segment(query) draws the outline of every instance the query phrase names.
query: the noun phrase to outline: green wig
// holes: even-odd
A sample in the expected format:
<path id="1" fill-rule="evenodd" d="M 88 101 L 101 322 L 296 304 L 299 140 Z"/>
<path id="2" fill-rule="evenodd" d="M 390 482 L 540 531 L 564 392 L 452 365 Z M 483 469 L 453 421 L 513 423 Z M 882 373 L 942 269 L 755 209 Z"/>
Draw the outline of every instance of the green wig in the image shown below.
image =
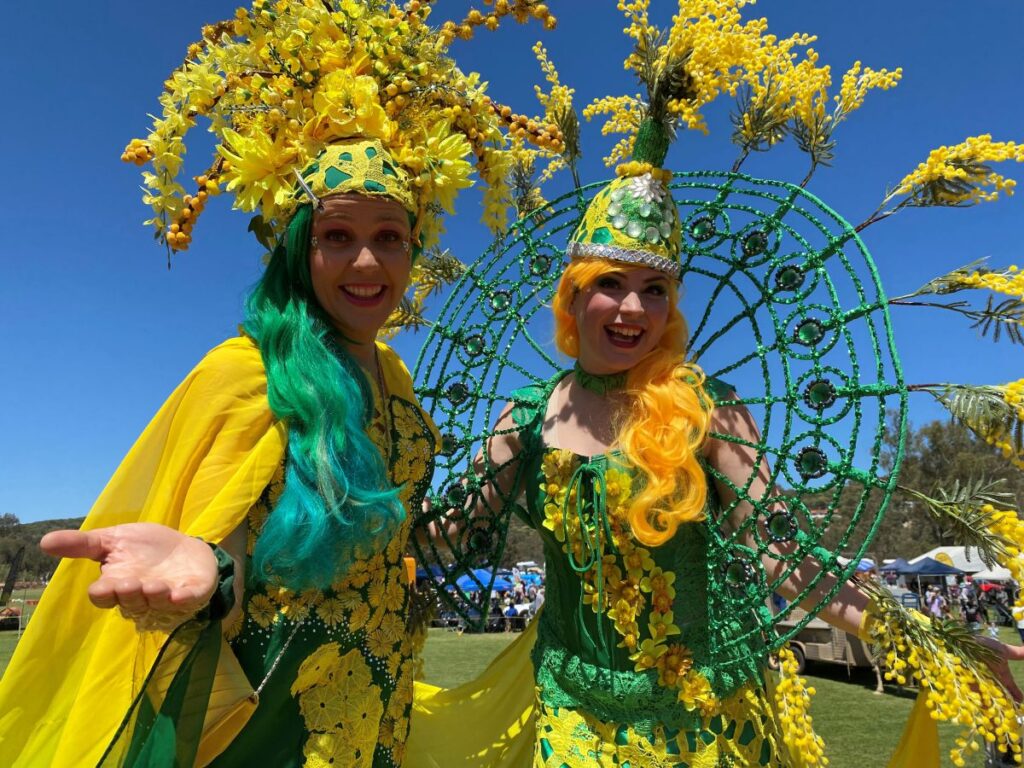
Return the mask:
<path id="1" fill-rule="evenodd" d="M 372 414 L 372 395 L 366 376 L 334 338 L 335 331 L 316 300 L 309 269 L 312 216 L 311 204 L 300 205 L 275 249 L 264 274 L 247 299 L 244 329 L 259 345 L 267 376 L 269 406 L 276 416 L 287 422 L 289 435 L 284 488 L 257 541 L 253 557 L 256 578 L 271 578 L 292 589 L 323 588 L 344 577 L 354 561 L 384 548 L 406 516 L 379 451 L 365 432 Z"/>

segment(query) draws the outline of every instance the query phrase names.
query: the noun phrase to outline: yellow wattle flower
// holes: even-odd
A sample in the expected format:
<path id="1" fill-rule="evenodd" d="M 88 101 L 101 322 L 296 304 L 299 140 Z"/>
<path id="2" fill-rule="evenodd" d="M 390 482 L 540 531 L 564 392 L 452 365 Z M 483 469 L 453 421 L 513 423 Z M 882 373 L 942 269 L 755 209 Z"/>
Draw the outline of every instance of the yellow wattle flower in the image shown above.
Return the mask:
<path id="1" fill-rule="evenodd" d="M 957 182 L 967 185 L 966 191 L 948 192 L 938 192 L 939 198 L 931 203 L 943 205 L 968 205 L 984 201 L 995 201 L 1002 192 L 1011 196 L 1016 182 L 986 168 L 988 163 L 1009 161 L 1024 162 L 1024 146 L 1013 142 L 993 142 L 990 133 L 968 138 L 955 146 L 943 146 L 931 151 L 927 159 L 899 182 L 892 196 L 905 195 L 911 197 L 922 195 L 935 184 L 942 181 Z"/>

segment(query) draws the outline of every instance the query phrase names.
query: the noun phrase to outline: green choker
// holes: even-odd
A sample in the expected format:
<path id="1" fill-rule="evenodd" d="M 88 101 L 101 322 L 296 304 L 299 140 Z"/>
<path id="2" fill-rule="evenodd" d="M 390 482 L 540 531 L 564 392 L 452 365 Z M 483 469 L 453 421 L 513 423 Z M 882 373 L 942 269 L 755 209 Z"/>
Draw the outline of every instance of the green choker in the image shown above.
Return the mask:
<path id="1" fill-rule="evenodd" d="M 574 365 L 574 373 L 576 381 L 584 388 L 599 395 L 605 395 L 622 390 L 626 384 L 627 373 L 623 372 L 612 374 L 600 375 L 592 374 L 582 369 L 578 362 Z"/>

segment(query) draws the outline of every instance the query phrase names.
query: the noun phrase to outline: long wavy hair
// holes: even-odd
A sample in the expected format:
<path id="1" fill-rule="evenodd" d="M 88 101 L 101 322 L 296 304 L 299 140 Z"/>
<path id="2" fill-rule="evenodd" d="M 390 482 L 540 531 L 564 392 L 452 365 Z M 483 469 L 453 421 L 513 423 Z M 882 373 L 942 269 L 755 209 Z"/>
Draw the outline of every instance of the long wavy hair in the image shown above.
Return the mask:
<path id="1" fill-rule="evenodd" d="M 372 402 L 368 381 L 348 354 L 334 340 L 335 331 L 315 298 L 309 267 L 312 211 L 308 204 L 299 208 L 272 254 L 266 270 L 247 298 L 244 329 L 258 344 L 266 371 L 269 406 L 277 417 L 287 422 L 289 436 L 284 488 L 257 541 L 253 557 L 257 578 L 271 578 L 292 589 L 322 588 L 343 577 L 355 560 L 385 546 L 406 516 L 396 489 L 391 483 L 378 448 L 366 434 L 368 404 Z"/>
<path id="2" fill-rule="evenodd" d="M 712 403 L 703 388 L 704 374 L 697 365 L 685 361 L 688 339 L 688 328 L 677 306 L 679 289 L 670 281 L 668 292 L 669 313 L 665 330 L 656 347 L 627 372 L 626 389 L 631 398 L 631 406 L 622 423 L 618 425 L 616 446 L 623 451 L 627 463 L 639 471 L 642 482 L 627 511 L 627 518 L 634 535 L 645 546 L 658 546 L 669 540 L 681 524 L 703 519 L 708 484 L 697 456 L 708 434 Z M 613 271 L 627 271 L 637 268 L 601 259 L 573 260 L 563 274 L 553 301 L 556 343 L 560 351 L 574 358 L 579 355 L 579 331 L 572 308 L 574 298 L 603 275 Z"/>

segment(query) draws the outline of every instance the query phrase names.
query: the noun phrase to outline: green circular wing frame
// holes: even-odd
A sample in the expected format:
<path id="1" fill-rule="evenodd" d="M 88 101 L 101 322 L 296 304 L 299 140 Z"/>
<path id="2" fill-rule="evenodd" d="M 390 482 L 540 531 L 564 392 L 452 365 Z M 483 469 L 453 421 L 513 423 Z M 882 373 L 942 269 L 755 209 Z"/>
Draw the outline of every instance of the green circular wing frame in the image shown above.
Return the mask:
<path id="1" fill-rule="evenodd" d="M 887 427 L 902 436 L 906 417 L 906 390 L 894 346 L 886 302 L 874 263 L 851 225 L 804 189 L 788 183 L 717 172 L 677 173 L 670 186 L 683 223 L 683 310 L 691 329 L 690 354 L 709 376 L 727 384 L 718 405 L 745 405 L 759 424 L 762 438 L 751 447 L 770 473 L 771 498 L 749 499 L 754 474 L 740 487 L 719 476 L 737 498 L 707 523 L 711 576 L 729 610 L 772 648 L 793 637 L 854 572 L 869 545 L 895 486 L 901 455 L 883 467 L 882 444 Z M 453 289 L 420 352 L 415 371 L 419 394 L 444 435 L 431 501 L 434 509 L 417 523 L 422 526 L 451 509 L 474 505 L 478 514 L 445 545 L 415 543 L 419 558 L 440 578 L 448 604 L 473 626 L 486 621 L 489 595 L 505 545 L 509 521 L 519 499 L 480 492 L 495 474 L 511 469 L 474 461 L 515 388 L 545 381 L 571 363 L 556 359 L 549 302 L 563 267 L 565 245 L 600 183 L 559 198 L 524 218 L 472 265 Z M 769 597 L 806 557 L 822 565 L 820 576 L 804 585 L 800 598 L 817 606 L 805 615 L 794 613 L 795 602 L 775 613 Z M 737 528 L 724 522 L 741 501 L 753 502 L 755 512 Z M 739 443 L 732 435 L 715 435 Z"/>

